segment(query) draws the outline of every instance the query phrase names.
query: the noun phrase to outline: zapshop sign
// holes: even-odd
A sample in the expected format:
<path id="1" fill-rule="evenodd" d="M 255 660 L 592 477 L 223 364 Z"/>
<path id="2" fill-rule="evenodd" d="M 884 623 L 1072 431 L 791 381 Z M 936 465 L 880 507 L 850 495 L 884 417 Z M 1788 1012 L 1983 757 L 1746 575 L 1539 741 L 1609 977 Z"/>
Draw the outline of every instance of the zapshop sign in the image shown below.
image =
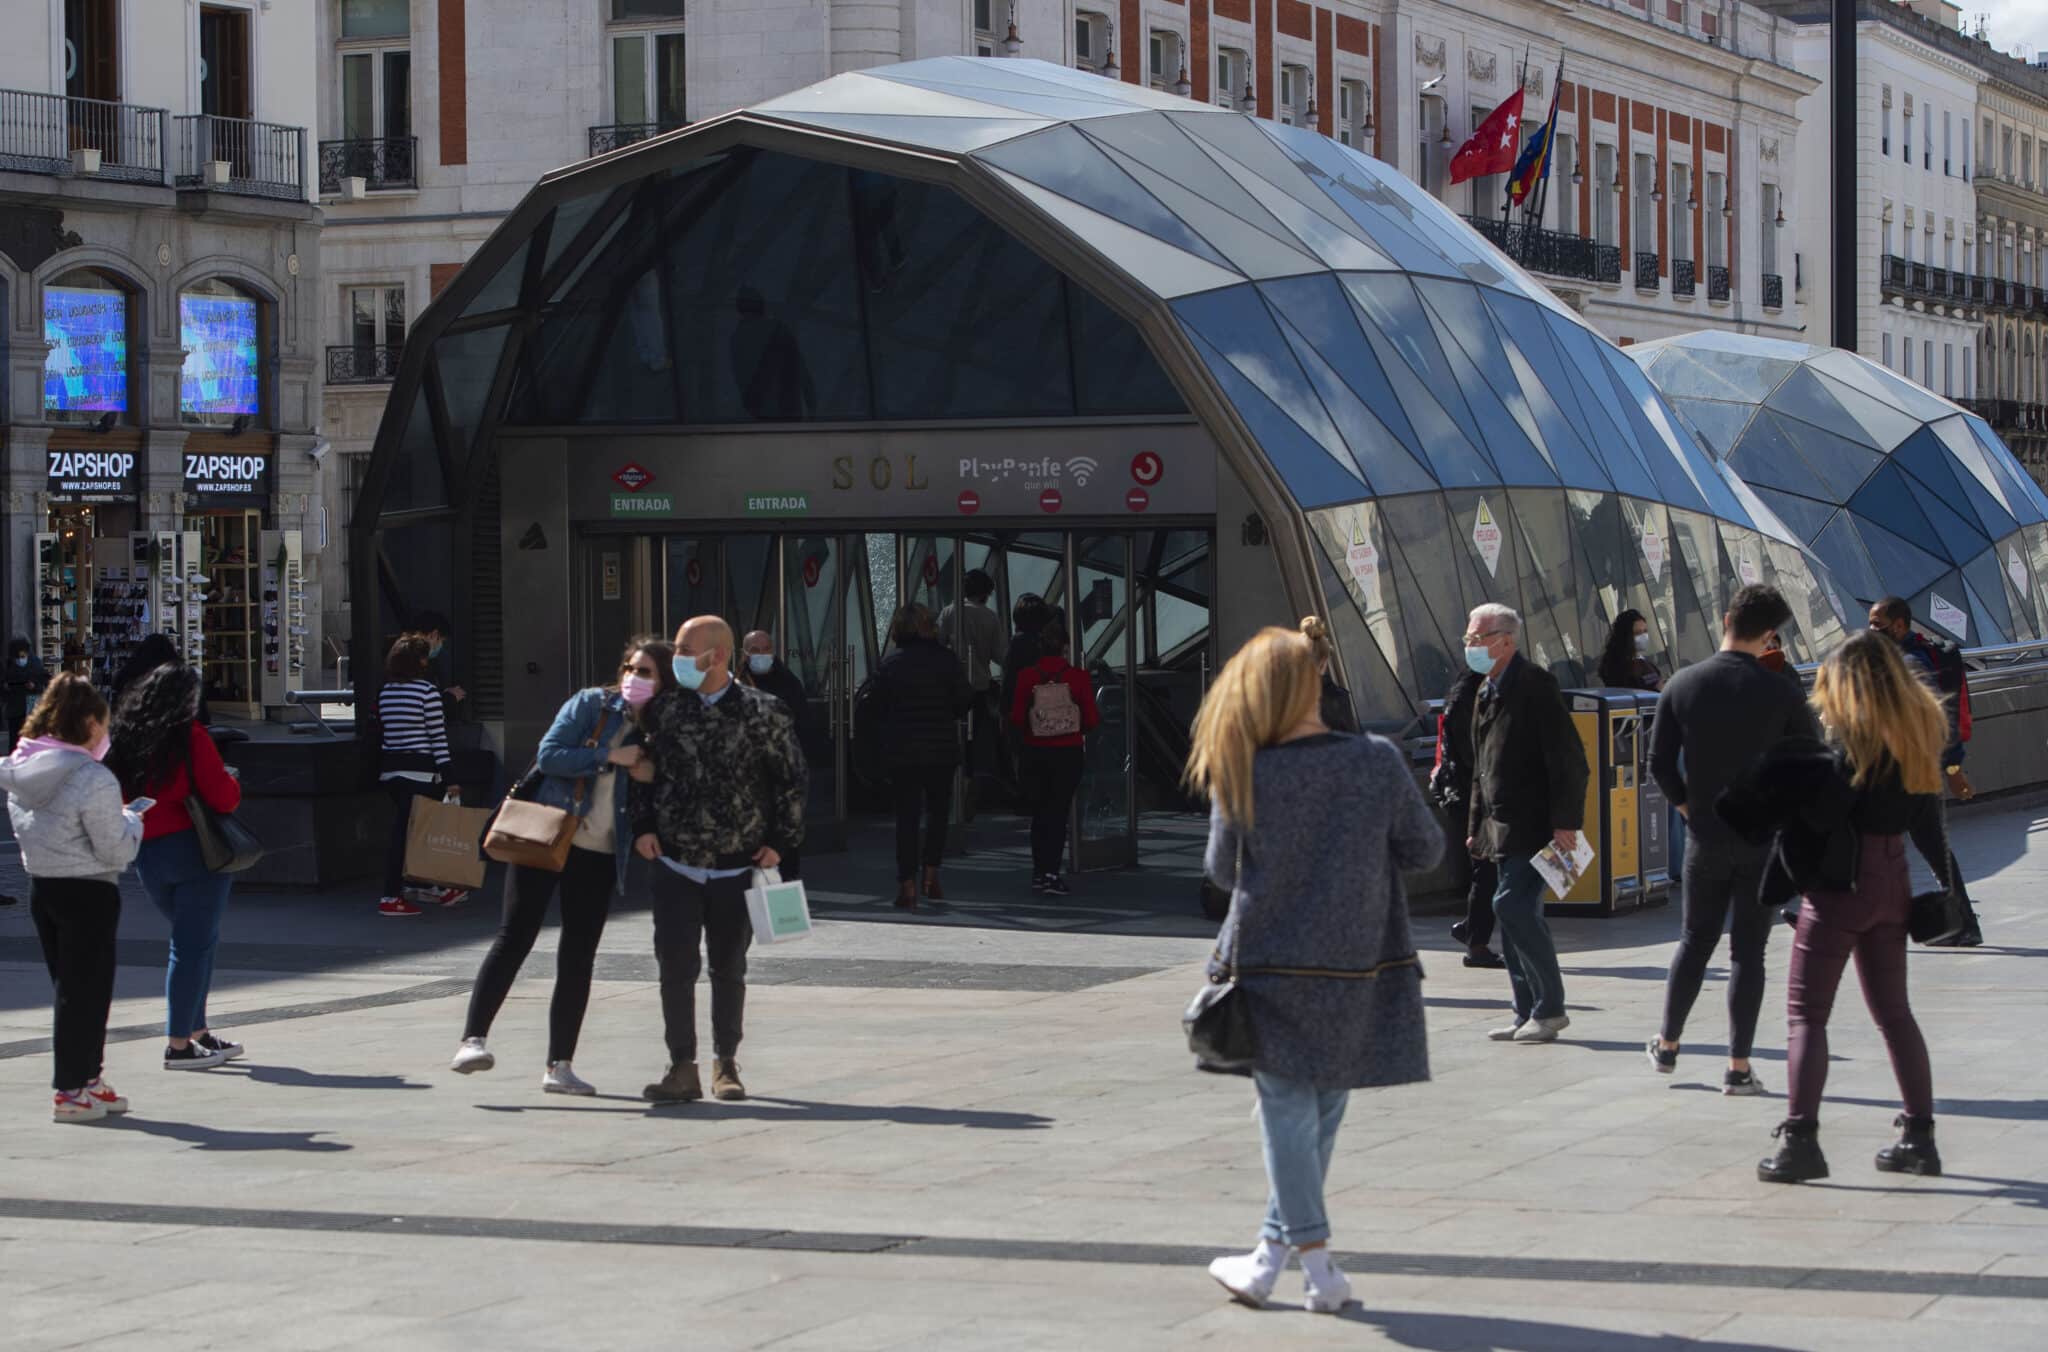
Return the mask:
<path id="1" fill-rule="evenodd" d="M 48 454 L 47 495 L 55 502 L 110 502 L 133 498 L 136 492 L 135 473 L 137 456 L 130 452 L 74 451 L 50 450 Z"/>
<path id="2" fill-rule="evenodd" d="M 271 456 L 264 453 L 229 454 L 208 454 L 186 453 L 184 457 L 184 491 L 188 496 L 208 503 L 249 502 L 262 500 L 268 496 Z"/>

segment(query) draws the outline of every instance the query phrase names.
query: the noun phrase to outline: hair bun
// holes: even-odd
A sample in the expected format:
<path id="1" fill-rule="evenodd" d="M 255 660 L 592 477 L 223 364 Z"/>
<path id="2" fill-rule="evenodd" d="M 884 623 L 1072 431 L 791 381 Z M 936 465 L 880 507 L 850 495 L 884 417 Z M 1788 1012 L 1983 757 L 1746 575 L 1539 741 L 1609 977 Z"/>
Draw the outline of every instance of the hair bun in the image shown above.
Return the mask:
<path id="1" fill-rule="evenodd" d="M 1302 619 L 1299 626 L 1301 634 L 1312 640 L 1321 640 L 1327 637 L 1327 626 L 1324 620 L 1318 616 L 1311 615 Z"/>

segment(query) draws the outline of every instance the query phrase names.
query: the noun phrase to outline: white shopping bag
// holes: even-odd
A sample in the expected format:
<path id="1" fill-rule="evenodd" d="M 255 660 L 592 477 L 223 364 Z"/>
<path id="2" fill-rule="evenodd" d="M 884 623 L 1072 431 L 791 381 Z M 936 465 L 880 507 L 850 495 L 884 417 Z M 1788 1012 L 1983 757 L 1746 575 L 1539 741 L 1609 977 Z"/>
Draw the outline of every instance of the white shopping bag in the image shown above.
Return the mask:
<path id="1" fill-rule="evenodd" d="M 753 869 L 746 900 L 755 939 L 768 944 L 785 942 L 809 936 L 813 930 L 804 887 L 801 881 L 783 881 L 778 869 Z"/>

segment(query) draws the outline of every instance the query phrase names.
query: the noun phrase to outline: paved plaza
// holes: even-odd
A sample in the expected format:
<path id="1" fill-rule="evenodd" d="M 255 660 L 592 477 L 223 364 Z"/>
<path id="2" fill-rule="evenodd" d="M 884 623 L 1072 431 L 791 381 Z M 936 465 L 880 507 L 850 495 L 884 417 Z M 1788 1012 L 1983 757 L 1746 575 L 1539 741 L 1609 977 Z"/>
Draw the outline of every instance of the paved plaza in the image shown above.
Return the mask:
<path id="1" fill-rule="evenodd" d="M 1186 849 L 1166 851 L 1141 873 L 1082 875 L 1071 900 L 1030 899 L 1007 852 L 982 852 L 947 870 L 959 900 L 944 915 L 906 922 L 883 900 L 886 864 L 816 860 L 820 933 L 800 945 L 756 952 L 744 1069 L 754 1101 L 652 1109 L 637 1096 L 663 1063 L 646 909 L 624 902 L 607 933 L 577 1069 L 601 1089 L 594 1101 L 540 1094 L 551 928 L 492 1035 L 499 1069 L 468 1079 L 448 1072 L 471 974 L 496 920 L 484 900 L 402 924 L 378 918 L 363 897 L 237 896 L 230 912 L 211 1014 L 250 1047 L 247 1061 L 200 1075 L 159 1071 L 162 925 L 130 885 L 108 1075 L 134 1103 L 126 1119 L 62 1128 L 47 1121 L 47 991 L 25 905 L 0 911 L 0 1346 L 198 1348 L 1186 1348 L 1266 1345 L 1471 1350 L 2029 1349 L 2048 1345 L 2048 1070 L 2039 1048 L 2048 941 L 2033 834 L 2048 827 L 2048 799 L 1969 808 L 1955 824 L 1992 946 L 1912 954 L 1913 995 L 1934 1055 L 1945 1179 L 1879 1176 L 1868 1158 L 1891 1134 L 1895 1092 L 1880 1041 L 1851 990 L 1840 1001 L 1823 1135 L 1835 1176 L 1820 1186 L 1766 1187 L 1752 1173 L 1783 1110 L 1785 937 L 1778 933 L 1758 1059 L 1769 1099 L 1720 1097 L 1721 985 L 1708 985 L 1676 1076 L 1654 1076 L 1643 1060 L 1677 923 L 1675 909 L 1559 925 L 1574 1025 L 1554 1047 L 1487 1043 L 1506 1001 L 1503 976 L 1459 966 L 1439 918 L 1425 919 L 1433 1083 L 1355 1095 L 1329 1183 L 1336 1242 L 1361 1300 L 1338 1319 L 1302 1313 L 1296 1276 L 1267 1313 L 1227 1305 L 1201 1265 L 1252 1240 L 1265 1193 L 1247 1082 L 1192 1073 L 1177 1023 L 1210 941 L 1191 904 Z"/>

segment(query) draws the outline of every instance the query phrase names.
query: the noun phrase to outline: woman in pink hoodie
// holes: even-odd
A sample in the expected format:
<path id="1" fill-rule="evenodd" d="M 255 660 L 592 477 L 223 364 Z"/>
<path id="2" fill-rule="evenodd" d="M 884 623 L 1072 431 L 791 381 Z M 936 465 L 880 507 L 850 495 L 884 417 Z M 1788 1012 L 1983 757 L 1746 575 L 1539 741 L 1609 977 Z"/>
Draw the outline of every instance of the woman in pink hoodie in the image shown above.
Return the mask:
<path id="1" fill-rule="evenodd" d="M 115 940 L 121 903 L 116 878 L 135 858 L 143 833 L 141 815 L 150 805 L 145 799 L 124 807 L 118 779 L 99 762 L 108 747 L 109 708 L 85 678 L 65 672 L 52 680 L 25 721 L 14 753 L 0 763 L 0 783 L 31 886 L 31 910 L 54 989 L 54 1121 L 88 1122 L 126 1110 L 129 1104 L 100 1077 L 115 973 Z"/>

